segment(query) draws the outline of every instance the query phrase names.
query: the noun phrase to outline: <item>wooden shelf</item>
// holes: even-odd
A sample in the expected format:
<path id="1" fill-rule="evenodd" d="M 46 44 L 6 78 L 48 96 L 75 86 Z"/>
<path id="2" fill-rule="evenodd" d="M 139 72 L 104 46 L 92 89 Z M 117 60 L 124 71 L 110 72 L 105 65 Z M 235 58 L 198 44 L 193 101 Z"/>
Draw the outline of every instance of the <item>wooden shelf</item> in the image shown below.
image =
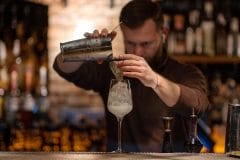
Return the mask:
<path id="1" fill-rule="evenodd" d="M 196 55 L 169 55 L 173 58 L 181 62 L 187 63 L 198 64 L 240 64 L 240 57 L 221 56 L 212 56 Z"/>

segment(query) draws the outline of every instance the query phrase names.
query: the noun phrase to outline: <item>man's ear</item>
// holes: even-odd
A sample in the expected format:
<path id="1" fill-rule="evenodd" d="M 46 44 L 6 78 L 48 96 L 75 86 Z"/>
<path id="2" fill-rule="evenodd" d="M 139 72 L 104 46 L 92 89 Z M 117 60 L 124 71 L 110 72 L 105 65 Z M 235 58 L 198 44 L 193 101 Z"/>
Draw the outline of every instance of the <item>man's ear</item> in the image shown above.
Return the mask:
<path id="1" fill-rule="evenodd" d="M 162 36 L 162 43 L 165 43 L 166 41 L 166 36 L 163 32 L 161 36 Z"/>
<path id="2" fill-rule="evenodd" d="M 167 27 L 163 27 L 162 30 L 162 39 L 163 43 L 165 43 L 167 39 L 169 31 L 169 28 Z"/>

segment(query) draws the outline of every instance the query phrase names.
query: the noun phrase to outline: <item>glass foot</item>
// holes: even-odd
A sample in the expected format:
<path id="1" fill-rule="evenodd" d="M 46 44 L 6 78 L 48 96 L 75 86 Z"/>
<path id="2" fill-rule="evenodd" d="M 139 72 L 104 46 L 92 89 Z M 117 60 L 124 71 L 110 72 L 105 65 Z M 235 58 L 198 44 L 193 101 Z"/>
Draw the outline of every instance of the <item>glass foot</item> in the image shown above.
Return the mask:
<path id="1" fill-rule="evenodd" d="M 118 149 L 111 152 L 112 153 L 130 153 L 126 151 L 121 149 Z"/>

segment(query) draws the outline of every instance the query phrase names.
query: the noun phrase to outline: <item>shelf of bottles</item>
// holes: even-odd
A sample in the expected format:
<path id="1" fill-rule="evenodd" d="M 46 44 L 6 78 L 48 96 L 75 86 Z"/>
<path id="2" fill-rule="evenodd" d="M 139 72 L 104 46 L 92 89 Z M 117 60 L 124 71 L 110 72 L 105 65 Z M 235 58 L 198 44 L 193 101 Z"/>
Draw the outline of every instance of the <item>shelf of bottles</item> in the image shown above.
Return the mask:
<path id="1" fill-rule="evenodd" d="M 240 64 L 240 35 L 239 31 L 240 7 L 240 3 L 236 0 L 231 0 L 227 1 L 223 0 L 184 0 L 180 1 L 176 0 L 164 0 L 159 2 L 160 5 L 164 14 L 164 26 L 168 35 L 166 43 L 166 48 L 170 56 L 180 61 L 194 64 L 200 68 L 208 78 L 210 86 L 210 95 L 215 99 L 216 86 L 215 82 L 217 78 L 218 86 L 218 92 L 224 87 L 229 95 L 234 95 L 240 98 L 240 95 L 233 94 L 233 90 L 239 90 L 239 86 L 240 80 L 239 76 L 240 74 L 239 70 Z"/>
<path id="2" fill-rule="evenodd" d="M 196 0 L 192 1 L 188 0 L 179 1 L 175 0 L 167 0 L 159 2 L 162 7 L 165 14 L 164 19 L 164 25 L 169 31 L 167 43 L 167 48 L 168 52 L 171 56 L 184 62 L 195 63 L 240 63 L 240 45 L 239 22 L 239 14 L 240 6 L 238 1 L 234 0 L 225 1 L 223 0 Z"/>
<path id="3" fill-rule="evenodd" d="M 212 131 L 211 135 L 217 145 L 212 151 L 224 153 L 224 129 L 217 133 L 213 133 L 214 126 L 224 126 L 226 119 L 228 103 L 239 103 L 240 101 L 240 51 L 240 35 L 239 31 L 240 9 L 240 4 L 238 0 L 180 0 L 182 1 L 174 0 L 164 0 L 159 2 L 164 14 L 164 25 L 168 34 L 168 37 L 166 43 L 166 48 L 170 56 L 182 62 L 185 62 L 193 64 L 200 68 L 206 76 L 208 80 L 209 90 L 209 99 L 211 103 L 211 108 L 204 118 L 209 126 L 210 126 Z"/>
<path id="4" fill-rule="evenodd" d="M 48 7 L 43 5 L 22 1 L 12 1 L 4 0 L 0 2 L 0 89 L 0 150 L 15 151 L 86 151 L 92 149 L 95 143 L 100 143 L 99 138 L 104 139 L 104 132 L 96 127 L 89 127 L 84 129 L 81 127 L 59 126 L 54 125 L 48 120 L 47 113 L 49 107 L 48 94 L 48 64 L 47 45 Z"/>
<path id="5" fill-rule="evenodd" d="M 20 134 L 21 130 L 33 127 L 33 123 L 35 116 L 46 112 L 48 107 L 48 66 L 47 43 L 47 33 L 48 19 L 47 15 L 48 8 L 45 6 L 23 1 L 14 1 L 2 0 L 0 3 L 0 123 L 1 121 L 0 130 L 0 150 L 9 150 L 11 145 L 15 145 L 19 136 L 25 137 L 29 134 Z"/>
<path id="6" fill-rule="evenodd" d="M 48 87 L 48 56 L 47 41 L 48 19 L 48 6 L 28 1 L 8 0 L 1 0 L 0 3 L 0 151 L 105 151 L 105 135 L 104 124 L 96 123 L 88 123 L 88 116 L 82 122 L 74 125 L 66 122 L 59 123 L 54 123 L 49 116 L 49 111 L 50 105 Z"/>

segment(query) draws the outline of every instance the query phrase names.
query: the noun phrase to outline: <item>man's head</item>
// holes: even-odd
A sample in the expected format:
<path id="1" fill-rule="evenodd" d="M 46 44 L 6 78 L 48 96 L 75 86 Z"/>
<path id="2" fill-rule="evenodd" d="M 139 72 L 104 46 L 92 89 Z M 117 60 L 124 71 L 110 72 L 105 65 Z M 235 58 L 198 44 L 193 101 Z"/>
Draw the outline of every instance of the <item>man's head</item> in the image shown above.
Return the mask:
<path id="1" fill-rule="evenodd" d="M 159 8 L 157 3 L 150 0 L 132 0 L 124 6 L 121 12 L 120 16 L 119 21 L 126 25 L 128 27 L 132 29 L 138 28 L 138 27 L 142 26 L 146 19 L 152 19 L 155 23 L 156 25 L 159 30 L 163 23 L 163 17 L 161 12 Z"/>
<path id="2" fill-rule="evenodd" d="M 155 56 L 158 51 L 162 49 L 162 28 L 163 20 L 162 15 L 158 6 L 158 4 L 149 0 L 133 0 L 126 4 L 123 8 L 120 15 L 120 22 L 122 22 L 121 28 L 123 33 L 126 53 L 129 53 L 144 57 L 147 61 L 151 61 Z"/>

